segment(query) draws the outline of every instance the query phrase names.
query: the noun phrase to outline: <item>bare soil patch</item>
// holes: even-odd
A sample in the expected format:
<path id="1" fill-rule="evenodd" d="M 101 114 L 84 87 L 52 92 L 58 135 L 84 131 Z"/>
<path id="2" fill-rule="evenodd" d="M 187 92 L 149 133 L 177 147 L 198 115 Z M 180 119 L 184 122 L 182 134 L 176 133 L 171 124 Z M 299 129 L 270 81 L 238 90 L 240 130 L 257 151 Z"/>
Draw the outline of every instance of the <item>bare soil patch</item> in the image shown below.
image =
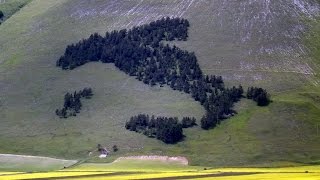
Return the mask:
<path id="1" fill-rule="evenodd" d="M 187 158 L 179 156 L 175 157 L 163 156 L 149 155 L 151 156 L 135 156 L 121 157 L 115 160 L 114 162 L 118 162 L 122 160 L 152 160 L 159 161 L 167 163 L 174 163 L 184 165 L 188 165 L 188 161 Z"/>

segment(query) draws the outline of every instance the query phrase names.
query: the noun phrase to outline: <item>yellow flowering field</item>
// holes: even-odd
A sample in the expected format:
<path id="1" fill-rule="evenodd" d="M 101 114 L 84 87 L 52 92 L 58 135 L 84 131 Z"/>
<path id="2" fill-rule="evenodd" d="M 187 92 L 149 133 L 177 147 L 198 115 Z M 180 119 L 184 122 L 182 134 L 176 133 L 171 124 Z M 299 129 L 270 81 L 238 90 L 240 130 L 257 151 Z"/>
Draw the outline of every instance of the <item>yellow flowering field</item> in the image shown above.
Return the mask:
<path id="1" fill-rule="evenodd" d="M 124 161 L 111 163 L 86 163 L 73 167 L 58 171 L 46 172 L 23 173 L 19 172 L 0 172 L 0 179 L 10 180 L 27 179 L 69 179 L 92 180 L 132 179 L 189 179 L 207 179 L 230 180 L 284 180 L 288 179 L 297 180 L 320 180 L 320 166 L 302 166 L 294 167 L 272 168 L 213 168 L 194 166 L 186 166 L 163 163 L 155 161 L 135 161 L 128 160 Z"/>

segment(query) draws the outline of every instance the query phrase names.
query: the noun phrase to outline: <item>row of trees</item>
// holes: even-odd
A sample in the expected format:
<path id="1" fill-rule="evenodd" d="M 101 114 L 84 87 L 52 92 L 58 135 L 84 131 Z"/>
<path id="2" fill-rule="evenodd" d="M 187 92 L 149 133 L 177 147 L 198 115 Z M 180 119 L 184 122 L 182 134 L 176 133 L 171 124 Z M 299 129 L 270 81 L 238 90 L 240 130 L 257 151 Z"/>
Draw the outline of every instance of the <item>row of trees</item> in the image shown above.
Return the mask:
<path id="1" fill-rule="evenodd" d="M 187 20 L 178 18 L 162 18 L 162 19 L 143 26 L 135 27 L 129 30 L 125 29 L 118 31 L 107 32 L 104 37 L 96 33 L 91 35 L 88 39 L 82 40 L 76 44 L 69 45 L 64 54 L 57 62 L 57 66 L 65 70 L 75 68 L 91 61 L 100 61 L 104 63 L 114 63 L 117 68 L 131 76 L 135 76 L 140 81 L 151 86 L 160 85 L 160 86 L 167 85 L 176 90 L 188 93 L 206 109 L 207 113 L 201 120 L 201 128 L 208 129 L 215 127 L 220 121 L 233 115 L 234 111 L 232 110 L 234 103 L 243 97 L 243 90 L 242 86 L 226 88 L 221 76 L 208 76 L 204 75 L 198 63 L 197 58 L 193 52 L 185 51 L 175 46 L 164 45 L 161 41 L 183 40 L 187 40 L 189 23 Z M 135 129 L 134 124 L 127 129 Z M 147 134 L 152 135 L 148 129 Z M 157 138 L 165 141 L 162 138 Z M 168 118 L 165 120 L 172 120 Z"/>
<path id="2" fill-rule="evenodd" d="M 257 102 L 257 105 L 260 106 L 267 106 L 270 102 L 270 96 L 265 89 L 254 87 L 249 87 L 247 91 L 247 97 L 248 99 L 252 99 Z"/>
<path id="3" fill-rule="evenodd" d="M 183 117 L 181 121 L 182 127 L 183 128 L 189 128 L 195 126 L 197 126 L 196 119 L 197 118 L 191 117 Z"/>
<path id="4" fill-rule="evenodd" d="M 181 40 L 187 40 L 187 31 L 190 23 L 187 20 L 178 18 L 162 18 L 162 19 L 143 26 L 135 27 L 128 31 L 125 29 L 118 31 L 107 32 L 105 36 L 103 37 L 96 33 L 92 34 L 88 39 L 84 39 L 77 43 L 68 46 L 63 56 L 57 61 L 57 65 L 63 69 L 72 69 L 91 61 L 101 61 L 107 63 L 115 63 L 116 66 L 127 73 L 134 75 L 138 72 L 139 67 L 144 67 L 149 62 L 151 55 L 157 53 L 153 48 L 160 46 L 160 41 L 165 40 L 171 41 L 176 39 Z"/>
<path id="5" fill-rule="evenodd" d="M 64 99 L 64 107 L 61 109 L 56 109 L 55 114 L 61 118 L 67 118 L 71 116 L 76 116 L 77 113 L 80 113 L 81 107 L 82 107 L 81 98 L 87 98 L 85 99 L 91 98 L 92 94 L 93 96 L 92 89 L 90 88 L 83 88 L 85 89 L 78 91 L 80 92 L 75 91 L 72 95 L 72 93 L 69 93 L 65 94 Z"/>
<path id="6" fill-rule="evenodd" d="M 170 144 L 175 143 L 182 140 L 184 136 L 183 133 L 183 128 L 187 128 L 196 125 L 196 119 L 194 118 L 188 117 L 184 117 L 180 122 L 177 117 L 159 117 L 151 116 L 151 119 L 148 115 L 144 114 L 139 114 L 139 115 L 131 117 L 129 121 L 127 121 L 125 126 L 127 130 L 133 131 L 144 134 L 145 135 L 152 138 L 156 138 L 166 143 Z"/>

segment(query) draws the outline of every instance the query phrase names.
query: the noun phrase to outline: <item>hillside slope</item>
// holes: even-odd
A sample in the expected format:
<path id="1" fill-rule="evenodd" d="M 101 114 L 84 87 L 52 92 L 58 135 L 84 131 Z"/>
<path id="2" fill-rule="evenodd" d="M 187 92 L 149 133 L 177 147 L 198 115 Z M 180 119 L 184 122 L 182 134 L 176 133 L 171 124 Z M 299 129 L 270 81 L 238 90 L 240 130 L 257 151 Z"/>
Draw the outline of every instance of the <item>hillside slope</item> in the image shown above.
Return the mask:
<path id="1" fill-rule="evenodd" d="M 3 16 L 0 20 L 0 24 L 2 24 L 6 19 L 10 18 L 13 14 L 17 12 L 24 6 L 32 0 L 3 0 L 5 1 L 0 1 L 0 10 L 3 14 Z"/>
<path id="2" fill-rule="evenodd" d="M 307 34 L 313 32 L 315 25 L 309 26 L 310 21 L 317 24 L 316 18 L 319 14 L 319 3 L 314 0 L 282 0 L 278 1 L 262 0 L 215 0 L 211 1 L 201 0 L 135 0 L 131 1 L 101 0 L 88 1 L 84 0 L 70 0 L 48 1 L 34 0 L 5 22 L 0 28 L 0 153 L 23 153 L 71 158 L 84 158 L 98 143 L 105 144 L 110 147 L 116 143 L 121 150 L 115 155 L 146 153 L 178 155 L 185 155 L 195 164 L 226 165 L 238 165 L 277 161 L 313 162 L 320 159 L 319 150 L 320 146 L 318 130 L 320 122 L 319 98 L 320 93 L 317 83 L 318 63 L 310 52 L 314 46 L 310 41 L 305 41 Z M 195 102 L 187 95 L 173 91 L 168 88 L 149 87 L 120 72 L 111 65 L 91 63 L 71 71 L 63 71 L 55 66 L 55 62 L 63 53 L 66 46 L 88 36 L 95 31 L 102 34 L 108 31 L 141 25 L 166 16 L 175 16 L 187 18 L 191 24 L 188 42 L 174 42 L 183 49 L 195 52 L 204 71 L 209 74 L 223 75 L 228 85 L 259 85 L 271 91 L 273 95 L 273 103 L 267 108 L 258 108 L 251 102 L 244 100 L 237 105 L 238 115 L 222 124 L 214 130 L 203 131 L 198 128 L 187 130 L 187 137 L 184 142 L 169 146 L 135 133 L 125 131 L 123 125 L 130 116 L 140 113 L 174 116 L 193 116 L 200 118 L 204 112 L 201 106 Z M 54 110 L 63 104 L 63 96 L 66 92 L 83 89 L 85 87 L 93 87 L 94 95 L 92 99 L 84 102 L 84 110 L 75 118 L 62 120 L 55 116 Z"/>

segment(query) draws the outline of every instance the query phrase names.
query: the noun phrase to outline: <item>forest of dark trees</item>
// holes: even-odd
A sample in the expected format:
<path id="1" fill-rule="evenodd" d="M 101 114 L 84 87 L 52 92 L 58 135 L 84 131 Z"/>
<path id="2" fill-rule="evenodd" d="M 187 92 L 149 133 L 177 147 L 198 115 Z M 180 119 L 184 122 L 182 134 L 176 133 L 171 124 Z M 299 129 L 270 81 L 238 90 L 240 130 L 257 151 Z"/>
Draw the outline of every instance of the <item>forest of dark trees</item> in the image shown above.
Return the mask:
<path id="1" fill-rule="evenodd" d="M 194 118 L 188 117 L 184 117 L 180 122 L 177 117 L 159 117 L 151 116 L 151 119 L 148 115 L 144 114 L 139 114 L 139 115 L 131 117 L 129 121 L 127 121 L 125 126 L 127 130 L 133 131 L 144 134 L 145 135 L 152 138 L 156 138 L 164 142 L 165 143 L 172 144 L 178 142 L 182 140 L 184 136 L 183 133 L 183 128 L 188 128 L 196 125 L 196 119 Z"/>
<path id="2" fill-rule="evenodd" d="M 88 99 L 92 97 L 93 93 L 91 88 L 83 88 L 85 89 L 78 91 L 80 92 L 75 91 L 72 95 L 72 93 L 69 93 L 65 94 L 64 99 L 64 107 L 61 109 L 56 109 L 55 114 L 61 118 L 67 118 L 71 116 L 76 116 L 77 113 L 80 113 L 81 107 L 82 107 L 81 98 L 85 98 Z"/>
<path id="3" fill-rule="evenodd" d="M 210 76 L 204 75 L 198 63 L 197 58 L 194 53 L 183 50 L 175 46 L 164 45 L 162 41 L 187 40 L 189 23 L 188 20 L 179 18 L 163 18 L 149 24 L 133 28 L 129 30 L 125 29 L 118 31 L 107 32 L 104 37 L 96 33 L 91 35 L 88 39 L 84 39 L 77 43 L 67 46 L 66 50 L 63 56 L 57 61 L 56 65 L 64 70 L 70 69 L 71 70 L 88 62 L 93 61 L 100 61 L 104 63 L 114 63 L 116 67 L 130 76 L 134 76 L 140 81 L 151 86 L 160 85 L 161 87 L 165 85 L 169 86 L 174 90 L 181 91 L 189 94 L 204 107 L 207 112 L 205 116 L 201 119 L 201 128 L 208 129 L 215 127 L 220 121 L 233 115 L 234 111 L 232 110 L 234 103 L 240 100 L 243 96 L 243 90 L 242 86 L 227 88 L 225 86 L 222 77 L 213 75 Z"/>

